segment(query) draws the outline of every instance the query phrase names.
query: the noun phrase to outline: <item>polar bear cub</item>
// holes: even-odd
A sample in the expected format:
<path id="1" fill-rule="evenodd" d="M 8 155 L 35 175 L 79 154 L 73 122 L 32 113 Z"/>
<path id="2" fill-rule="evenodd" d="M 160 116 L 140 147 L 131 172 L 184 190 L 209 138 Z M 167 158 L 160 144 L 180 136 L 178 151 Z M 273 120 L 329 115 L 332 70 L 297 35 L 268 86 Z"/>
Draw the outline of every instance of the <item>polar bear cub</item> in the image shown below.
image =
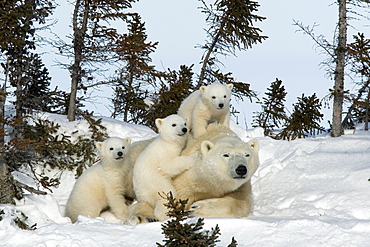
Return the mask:
<path id="1" fill-rule="evenodd" d="M 224 126 L 229 127 L 230 114 L 229 105 L 233 84 L 228 84 L 226 85 L 218 83 L 214 83 L 207 86 L 203 86 L 198 90 L 189 95 L 181 104 L 179 108 L 178 113 L 181 117 L 187 118 L 190 124 L 189 128 L 192 133 L 194 138 L 197 138 L 206 133 L 206 128 L 209 123 L 216 121 Z"/>
<path id="2" fill-rule="evenodd" d="M 166 215 L 167 209 L 163 204 L 167 201 L 158 194 L 172 192 L 176 198 L 176 192 L 171 179 L 186 170 L 194 163 L 193 156 L 179 156 L 186 143 L 188 131 L 186 125 L 186 120 L 178 115 L 174 114 L 162 119 L 156 119 L 156 124 L 159 134 L 145 149 L 138 157 L 134 166 L 133 175 L 133 183 L 134 189 L 138 202 L 145 202 L 154 207 L 154 214 L 157 219 L 161 221 L 168 219 Z"/>
<path id="3" fill-rule="evenodd" d="M 101 211 L 109 207 L 112 213 L 120 220 L 128 214 L 128 208 L 126 204 L 125 195 L 132 198 L 134 194 L 126 189 L 132 187 L 132 166 L 126 165 L 123 161 L 125 153 L 131 142 L 131 138 L 124 138 L 113 137 L 107 139 L 103 142 L 97 142 L 96 145 L 100 155 L 101 161 L 88 169 L 77 179 L 66 206 L 66 216 L 70 218 L 72 222 L 76 222 L 79 215 L 97 217 L 100 215 Z"/>

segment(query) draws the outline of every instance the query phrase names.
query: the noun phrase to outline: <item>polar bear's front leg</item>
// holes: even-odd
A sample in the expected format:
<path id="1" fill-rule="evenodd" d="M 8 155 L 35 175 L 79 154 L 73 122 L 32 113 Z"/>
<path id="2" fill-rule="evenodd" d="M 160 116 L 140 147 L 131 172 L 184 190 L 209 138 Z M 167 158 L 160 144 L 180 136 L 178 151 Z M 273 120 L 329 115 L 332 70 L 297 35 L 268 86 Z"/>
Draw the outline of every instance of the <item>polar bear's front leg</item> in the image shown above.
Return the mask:
<path id="1" fill-rule="evenodd" d="M 180 156 L 170 161 L 168 161 L 168 164 L 164 165 L 160 168 L 160 172 L 172 178 L 178 175 L 191 168 L 195 162 L 195 161 L 198 156 L 197 154 L 192 154 L 188 156 Z"/>
<path id="2" fill-rule="evenodd" d="M 111 176 L 107 176 L 105 179 L 105 191 L 106 195 L 107 203 L 110 208 L 112 212 L 116 217 L 116 218 L 121 219 L 126 216 L 128 215 L 128 208 L 126 204 L 126 200 L 124 196 L 124 192 L 125 192 L 123 188 L 120 179 L 124 178 L 116 177 L 113 175 Z"/>
<path id="3" fill-rule="evenodd" d="M 123 220 L 123 224 L 133 225 L 141 223 L 144 223 L 155 222 L 159 220 L 155 218 L 154 214 L 154 210 L 152 206 L 145 202 L 136 202 L 138 203 L 134 203 L 129 206 L 129 215 Z"/>
<path id="4" fill-rule="evenodd" d="M 200 112 L 194 112 L 192 118 L 191 128 L 193 137 L 196 138 L 197 138 L 207 133 L 207 131 L 206 129 L 210 119 L 209 118 L 208 112 L 198 113 Z"/>
<path id="5" fill-rule="evenodd" d="M 107 195 L 108 204 L 112 212 L 116 217 L 117 219 L 121 219 L 126 216 L 127 216 L 128 212 L 128 207 L 127 209 L 126 201 L 125 197 L 121 194 L 122 195 L 117 195 L 117 194 L 115 195 Z"/>
<path id="6" fill-rule="evenodd" d="M 251 193 L 251 189 L 250 180 L 246 183 L 237 190 L 223 197 L 219 198 L 213 198 L 201 200 L 195 202 L 191 205 L 189 210 L 192 216 L 207 217 L 231 217 L 235 218 L 246 217 L 252 214 L 253 208 L 252 198 Z"/>
<path id="7" fill-rule="evenodd" d="M 121 194 L 107 194 L 107 198 L 108 204 L 112 212 L 116 217 L 116 218 L 121 219 L 126 216 L 128 215 L 128 206 L 126 205 L 126 201 L 123 195 Z"/>
<path id="8" fill-rule="evenodd" d="M 227 127 L 229 127 L 230 123 L 229 125 L 230 119 L 230 114 L 228 111 L 227 113 L 220 117 L 219 122 L 221 124 Z"/>
<path id="9" fill-rule="evenodd" d="M 245 201 L 235 201 L 230 198 L 214 198 L 208 199 L 198 201 L 192 204 L 189 210 L 191 216 L 208 217 L 227 217 L 238 218 L 245 217 L 251 214 L 252 210 L 249 206 Z"/>
<path id="10" fill-rule="evenodd" d="M 167 214 L 169 210 L 168 209 L 164 204 L 168 202 L 164 199 L 162 200 L 158 200 L 154 208 L 154 212 L 155 218 L 159 220 L 159 221 L 163 221 L 169 219 L 169 216 Z"/>

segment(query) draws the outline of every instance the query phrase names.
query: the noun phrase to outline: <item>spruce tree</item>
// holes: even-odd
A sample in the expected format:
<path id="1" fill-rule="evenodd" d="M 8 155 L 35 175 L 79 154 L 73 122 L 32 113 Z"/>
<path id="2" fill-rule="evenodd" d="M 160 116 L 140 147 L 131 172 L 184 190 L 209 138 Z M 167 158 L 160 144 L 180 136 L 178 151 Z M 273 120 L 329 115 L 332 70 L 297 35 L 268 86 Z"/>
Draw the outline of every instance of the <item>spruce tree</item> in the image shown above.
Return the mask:
<path id="1" fill-rule="evenodd" d="M 361 122 L 365 123 L 365 130 L 368 130 L 369 115 L 370 95 L 370 39 L 367 39 L 363 33 L 359 33 L 356 35 L 354 35 L 354 42 L 348 45 L 348 56 L 350 61 L 349 65 L 351 68 L 351 72 L 353 72 L 355 76 L 360 78 L 360 81 L 356 83 L 360 87 L 357 94 L 355 98 L 351 99 L 352 103 L 348 110 L 346 115 L 342 123 L 344 128 L 355 128 L 355 122 Z"/>
<path id="2" fill-rule="evenodd" d="M 342 122 L 343 108 L 344 101 L 348 99 L 348 90 L 345 90 L 345 81 L 346 67 L 349 63 L 347 57 L 348 53 L 347 36 L 347 32 L 348 26 L 351 26 L 348 21 L 352 19 L 357 19 L 349 15 L 353 14 L 359 16 L 360 18 L 367 17 L 355 11 L 358 7 L 367 9 L 369 6 L 369 0 L 336 0 L 338 7 L 338 16 L 337 27 L 336 27 L 334 40 L 332 43 L 328 42 L 323 35 L 315 36 L 313 29 L 315 28 L 304 27 L 302 23 L 294 21 L 297 26 L 305 33 L 309 35 L 316 43 L 329 57 L 323 64 L 328 66 L 328 72 L 334 76 L 334 85 L 332 89 L 329 89 L 331 96 L 330 98 L 333 99 L 331 130 L 331 137 L 340 137 L 343 133 L 343 127 L 350 123 L 350 116 L 352 109 L 348 112 L 349 114 Z M 331 68 L 333 63 L 336 68 Z"/>
<path id="3" fill-rule="evenodd" d="M 204 219 L 199 217 L 196 223 L 183 223 L 189 216 L 190 212 L 185 210 L 188 200 L 176 200 L 170 191 L 166 196 L 168 202 L 164 205 L 169 209 L 168 215 L 171 219 L 166 222 L 162 225 L 163 234 L 165 235 L 164 245 L 157 243 L 157 246 L 168 247 L 211 247 L 216 246 L 216 243 L 221 241 L 217 239 L 221 234 L 218 225 L 213 229 L 212 227 L 211 231 L 202 231 L 204 224 Z M 237 246 L 237 243 L 233 237 L 232 241 L 229 247 L 233 247 Z"/>
<path id="4" fill-rule="evenodd" d="M 208 35 L 208 39 L 205 45 L 200 48 L 205 49 L 205 53 L 202 59 L 202 66 L 199 77 L 197 88 L 198 88 L 206 81 L 211 82 L 213 77 L 211 71 L 216 71 L 218 59 L 217 60 L 217 55 L 226 55 L 230 54 L 235 55 L 236 50 L 245 50 L 252 47 L 255 43 L 260 43 L 268 37 L 260 34 L 261 30 L 258 28 L 253 26 L 255 22 L 264 20 L 265 18 L 255 14 L 259 6 L 257 2 L 249 0 L 241 0 L 237 1 L 233 0 L 216 0 L 214 4 L 208 5 L 202 0 L 203 5 L 202 12 L 206 14 L 206 21 L 209 27 L 206 31 Z"/>
<path id="5" fill-rule="evenodd" d="M 157 80 L 159 80 L 159 86 L 151 96 L 150 100 L 151 100 L 149 107 L 148 105 L 147 113 L 143 117 L 143 123 L 148 126 L 151 127 L 155 126 L 155 118 L 163 118 L 169 115 L 176 113 L 181 103 L 194 89 L 192 86 L 193 70 L 192 72 L 193 65 L 189 66 L 181 65 L 178 71 L 173 70 L 169 70 L 166 72 L 158 72 L 156 76 Z"/>
<path id="6" fill-rule="evenodd" d="M 148 96 L 148 88 L 154 81 L 154 67 L 149 64 L 151 61 L 150 54 L 155 50 L 158 43 L 146 42 L 147 36 L 145 26 L 138 14 L 132 14 L 128 20 L 128 33 L 123 35 L 118 39 L 116 51 L 119 60 L 123 62 L 124 66 L 118 71 L 118 76 L 112 80 L 114 87 L 113 110 L 112 117 L 122 117 L 124 122 L 142 123 L 142 119 L 146 112 L 147 105 L 145 104 L 145 100 Z"/>
<path id="7" fill-rule="evenodd" d="M 236 55 L 236 51 L 241 51 L 249 49 L 255 44 L 260 43 L 268 37 L 261 34 L 262 30 L 254 26 L 256 22 L 263 21 L 265 17 L 260 16 L 255 13 L 258 9 L 259 5 L 256 1 L 248 0 L 216 0 L 214 4 L 208 4 L 202 0 L 203 6 L 201 9 L 206 16 L 206 22 L 208 26 L 206 30 L 208 36 L 205 44 L 201 48 L 205 50 L 201 60 L 202 65 L 195 88 L 198 89 L 204 84 L 209 84 L 214 82 L 225 83 L 231 83 L 234 85 L 233 90 L 233 94 L 239 100 L 243 100 L 248 97 L 252 102 L 252 98 L 256 97 L 256 93 L 251 90 L 249 84 L 242 81 L 238 81 L 231 76 L 231 73 L 225 73 L 221 71 L 219 65 L 223 63 L 219 60 L 219 56 Z"/>
<path id="8" fill-rule="evenodd" d="M 263 128 L 266 136 L 268 136 L 274 128 L 279 128 L 287 121 L 288 117 L 285 111 L 285 105 L 284 107 L 285 98 L 287 94 L 281 80 L 277 79 L 273 82 L 272 82 L 270 86 L 267 90 L 269 91 L 264 94 L 267 96 L 262 98 L 263 102 L 260 102 L 262 108 L 262 112 L 258 113 L 255 117 L 254 122 L 254 127 L 258 126 Z"/>
<path id="9" fill-rule="evenodd" d="M 168 216 L 175 218 L 168 221 L 162 225 L 163 234 L 166 236 L 166 240 L 162 241 L 166 243 L 163 245 L 157 243 L 157 246 L 168 247 L 177 247 L 181 246 L 186 247 L 190 246 L 199 247 L 215 246 L 215 242 L 220 242 L 217 239 L 219 234 L 220 234 L 218 226 L 209 234 L 207 233 L 201 232 L 204 224 L 204 219 L 199 218 L 196 223 L 183 223 L 183 221 L 187 219 L 190 213 L 185 210 L 186 205 L 188 200 L 180 200 L 176 201 L 171 192 L 167 196 L 168 203 L 164 205 L 169 208 Z"/>
<path id="10" fill-rule="evenodd" d="M 76 0 L 74 3 L 74 9 L 72 17 L 72 25 L 73 31 L 71 44 L 67 44 L 61 39 L 57 45 L 59 50 L 62 55 L 73 58 L 72 64 L 62 65 L 69 68 L 71 79 L 71 87 L 68 110 L 68 121 L 74 121 L 77 110 L 77 98 L 78 92 L 82 90 L 86 91 L 90 87 L 101 85 L 100 81 L 94 84 L 94 76 L 103 72 L 102 68 L 105 64 L 115 62 L 115 55 L 116 41 L 119 36 L 118 31 L 110 24 L 120 21 L 124 22 L 129 14 L 124 12 L 125 9 L 131 8 L 132 4 L 135 0 L 104 0 L 100 1 L 94 0 Z"/>
<path id="11" fill-rule="evenodd" d="M 297 138 L 305 138 L 308 134 L 313 135 L 321 132 L 325 130 L 320 124 L 320 122 L 323 118 L 323 114 L 320 111 L 322 105 L 315 93 L 311 96 L 306 97 L 303 93 L 301 98 L 298 97 L 298 103 L 293 105 L 293 111 L 286 124 L 282 131 L 277 135 L 277 139 L 284 139 L 293 140 Z"/>
<path id="12" fill-rule="evenodd" d="M 28 53 L 25 57 L 25 63 L 26 68 L 22 74 L 21 85 L 17 94 L 19 98 L 17 98 L 17 104 L 19 108 L 23 110 L 27 113 L 29 113 L 33 110 L 37 110 L 45 112 L 52 112 L 58 107 L 56 102 L 53 101 L 59 93 L 57 89 L 53 91 L 50 90 L 51 77 L 49 75 L 48 69 L 44 65 L 39 55 L 34 53 Z M 10 77 L 12 80 L 12 73 Z M 12 66 L 12 63 L 9 65 Z"/>
<path id="13" fill-rule="evenodd" d="M 34 38 L 36 30 L 34 23 L 44 24 L 47 18 L 51 13 L 54 7 L 51 1 L 14 0 L 0 1 L 0 52 L 2 53 L 0 57 L 4 60 L 1 64 L 4 71 L 5 79 L 4 83 L 1 87 L 2 108 L 5 102 L 6 91 L 7 85 L 6 85 L 8 78 L 11 85 L 15 87 L 16 104 L 16 116 L 13 120 L 16 134 L 19 138 L 17 143 L 23 143 L 22 134 L 24 123 L 24 111 L 22 97 L 22 90 L 25 86 L 24 74 L 31 63 L 27 58 L 31 50 L 35 50 L 35 40 Z M 0 151 L 0 195 L 0 203 L 14 203 L 13 197 L 18 197 L 19 193 L 11 174 L 12 170 L 6 158 L 7 150 L 4 142 L 4 138 L 1 138 Z M 8 119 L 5 118 L 3 108 L 2 110 L 1 121 L 3 126 Z M 1 129 L 1 136 L 5 135 L 4 129 Z"/>

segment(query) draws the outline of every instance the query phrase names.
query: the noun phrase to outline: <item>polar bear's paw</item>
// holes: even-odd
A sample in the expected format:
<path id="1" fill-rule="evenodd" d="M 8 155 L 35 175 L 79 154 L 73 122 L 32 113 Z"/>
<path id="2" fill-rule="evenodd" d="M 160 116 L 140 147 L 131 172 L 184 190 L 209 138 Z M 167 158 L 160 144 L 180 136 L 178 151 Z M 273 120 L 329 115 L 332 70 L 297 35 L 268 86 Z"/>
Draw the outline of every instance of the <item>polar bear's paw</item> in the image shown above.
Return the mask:
<path id="1" fill-rule="evenodd" d="M 190 208 L 189 211 L 190 215 L 188 216 L 193 217 L 197 216 L 200 217 L 228 217 L 228 212 L 229 210 L 227 206 L 225 209 L 225 205 L 222 200 L 222 199 L 218 198 L 215 198 L 211 199 L 207 199 L 198 201 L 193 203 Z"/>
<path id="2" fill-rule="evenodd" d="M 157 222 L 159 221 L 155 218 L 150 217 L 132 216 L 128 216 L 130 217 L 126 217 L 122 220 L 122 224 L 129 225 L 135 225 L 143 223 Z"/>

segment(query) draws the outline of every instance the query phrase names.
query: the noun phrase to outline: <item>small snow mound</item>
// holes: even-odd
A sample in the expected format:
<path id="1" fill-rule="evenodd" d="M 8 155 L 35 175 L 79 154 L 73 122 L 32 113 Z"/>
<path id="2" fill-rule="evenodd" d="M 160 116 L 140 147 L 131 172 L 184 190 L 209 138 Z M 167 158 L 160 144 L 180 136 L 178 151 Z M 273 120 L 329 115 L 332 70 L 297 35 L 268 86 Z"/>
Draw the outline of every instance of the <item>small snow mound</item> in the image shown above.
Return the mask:
<path id="1" fill-rule="evenodd" d="M 251 139 L 252 138 L 264 137 L 264 132 L 263 128 L 259 127 L 251 129 L 245 129 L 236 124 L 233 120 L 230 120 L 230 128 L 233 132 L 237 134 L 237 136 L 243 140 L 243 141 L 247 141 Z"/>

